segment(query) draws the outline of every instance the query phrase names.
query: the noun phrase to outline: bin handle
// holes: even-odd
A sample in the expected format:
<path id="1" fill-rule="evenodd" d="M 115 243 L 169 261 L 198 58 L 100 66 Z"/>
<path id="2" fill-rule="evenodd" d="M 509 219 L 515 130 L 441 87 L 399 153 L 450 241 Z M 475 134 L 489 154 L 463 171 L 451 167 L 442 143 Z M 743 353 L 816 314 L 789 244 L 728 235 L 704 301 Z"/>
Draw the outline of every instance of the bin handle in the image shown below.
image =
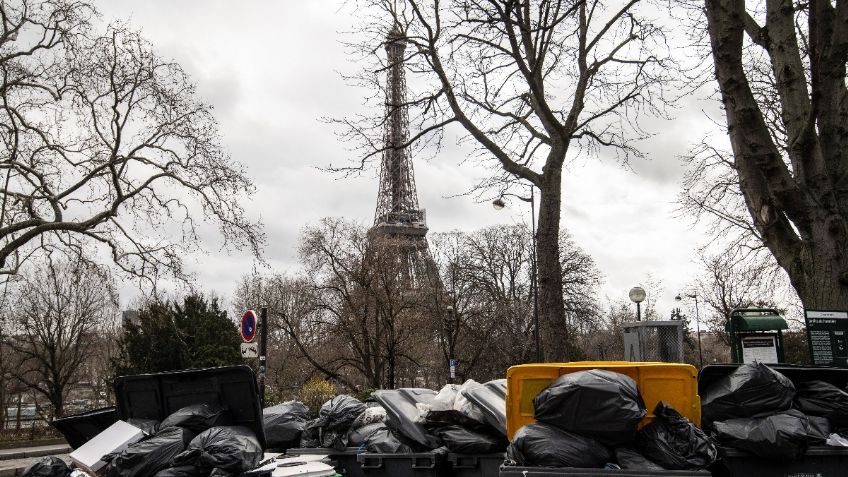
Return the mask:
<path id="1" fill-rule="evenodd" d="M 429 456 L 425 457 L 412 457 L 412 469 L 431 469 L 435 468 L 435 459 Z M 423 464 L 419 464 L 419 462 L 424 462 Z"/>
<path id="2" fill-rule="evenodd" d="M 373 457 L 365 456 L 364 454 L 360 454 L 361 458 L 360 464 L 361 468 L 366 469 L 378 469 L 383 467 L 383 461 L 382 457 Z"/>
<path id="3" fill-rule="evenodd" d="M 456 460 L 453 464 L 452 468 L 467 469 L 473 469 L 479 467 L 479 458 L 476 456 L 457 456 Z"/>

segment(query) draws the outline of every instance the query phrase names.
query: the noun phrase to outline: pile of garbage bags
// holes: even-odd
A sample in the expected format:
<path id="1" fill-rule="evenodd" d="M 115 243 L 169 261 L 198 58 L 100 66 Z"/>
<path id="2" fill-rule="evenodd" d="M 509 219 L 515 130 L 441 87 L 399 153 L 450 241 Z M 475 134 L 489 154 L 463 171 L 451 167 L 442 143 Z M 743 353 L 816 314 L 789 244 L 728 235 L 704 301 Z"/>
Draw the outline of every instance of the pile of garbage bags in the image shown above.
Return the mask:
<path id="1" fill-rule="evenodd" d="M 562 375 L 534 398 L 534 416 L 537 422 L 522 427 L 515 433 L 507 451 L 507 462 L 512 465 L 567 468 L 616 468 L 649 471 L 664 470 L 699 470 L 709 466 L 717 459 L 717 450 L 706 434 L 664 402 L 658 403 L 651 423 L 639 430 L 638 425 L 648 413 L 635 381 L 626 375 L 606 370 L 595 369 Z"/>
<path id="2" fill-rule="evenodd" d="M 826 445 L 848 446 L 848 392 L 824 381 L 812 380 L 795 383 L 784 375 L 763 363 L 741 364 L 736 370 L 713 383 L 703 391 L 702 400 L 703 427 L 710 431 L 714 440 L 723 446 L 744 451 L 756 456 L 773 460 L 790 461 L 800 459 L 810 445 Z"/>
<path id="3" fill-rule="evenodd" d="M 347 447 L 355 447 L 370 453 L 405 453 L 433 451 L 472 454 L 485 454 L 505 451 L 508 444 L 504 430 L 493 427 L 488 421 L 498 420 L 486 415 L 465 396 L 468 392 L 485 386 L 470 380 L 461 385 L 448 384 L 438 392 L 432 390 L 411 388 L 375 391 L 365 404 L 350 395 L 338 395 L 322 405 L 317 419 L 306 422 L 301 431 L 300 447 L 309 448 L 320 447 L 341 450 Z M 266 419 L 266 435 L 273 434 Z M 500 406 L 506 409 L 503 401 Z"/>

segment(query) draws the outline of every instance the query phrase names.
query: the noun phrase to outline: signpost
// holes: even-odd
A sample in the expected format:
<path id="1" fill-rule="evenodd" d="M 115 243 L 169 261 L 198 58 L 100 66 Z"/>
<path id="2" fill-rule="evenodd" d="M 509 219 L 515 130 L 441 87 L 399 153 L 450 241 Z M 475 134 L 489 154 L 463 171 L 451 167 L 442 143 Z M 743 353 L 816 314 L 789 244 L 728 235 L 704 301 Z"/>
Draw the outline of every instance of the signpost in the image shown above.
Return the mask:
<path id="1" fill-rule="evenodd" d="M 812 362 L 816 365 L 827 365 L 848 367 L 848 311 L 835 311 L 805 310 L 806 329 Z"/>
<path id="2" fill-rule="evenodd" d="M 257 358 L 259 355 L 259 347 L 257 343 L 241 343 L 241 354 L 242 358 Z"/>
<path id="3" fill-rule="evenodd" d="M 267 361 L 267 307 L 262 307 L 260 311 L 259 321 L 254 310 L 247 310 L 242 317 L 240 324 L 240 332 L 244 343 L 241 343 L 241 352 L 242 358 L 247 359 L 259 358 L 258 380 L 260 404 L 264 409 L 265 397 L 265 383 L 268 359 Z M 256 335 L 257 327 L 261 330 L 259 343 L 254 343 L 253 341 Z"/>
<path id="4" fill-rule="evenodd" d="M 247 310 L 242 317 L 240 324 L 241 335 L 244 341 L 249 343 L 253 341 L 255 337 L 257 321 L 256 314 L 253 310 Z"/>

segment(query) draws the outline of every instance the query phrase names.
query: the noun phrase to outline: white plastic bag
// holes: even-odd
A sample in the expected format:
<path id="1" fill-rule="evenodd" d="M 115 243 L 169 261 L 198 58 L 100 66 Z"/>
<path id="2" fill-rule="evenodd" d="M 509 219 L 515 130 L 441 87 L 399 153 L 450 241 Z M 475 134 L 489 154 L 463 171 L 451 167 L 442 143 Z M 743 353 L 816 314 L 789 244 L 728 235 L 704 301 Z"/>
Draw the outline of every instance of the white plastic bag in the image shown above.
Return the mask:
<path id="1" fill-rule="evenodd" d="M 465 390 L 479 386 L 481 384 L 469 378 L 459 389 L 459 391 L 456 395 L 453 405 L 453 409 L 460 412 L 466 416 L 474 420 L 482 423 L 485 422 L 485 418 L 482 412 L 474 406 L 471 402 L 467 400 L 463 394 Z"/>

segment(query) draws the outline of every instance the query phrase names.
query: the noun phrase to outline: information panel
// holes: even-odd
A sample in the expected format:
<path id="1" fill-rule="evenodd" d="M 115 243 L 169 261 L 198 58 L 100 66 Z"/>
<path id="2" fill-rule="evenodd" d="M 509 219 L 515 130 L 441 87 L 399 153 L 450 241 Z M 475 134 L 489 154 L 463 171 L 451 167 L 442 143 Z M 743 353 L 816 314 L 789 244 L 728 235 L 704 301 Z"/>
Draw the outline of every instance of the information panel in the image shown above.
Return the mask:
<path id="1" fill-rule="evenodd" d="M 806 327 L 812 362 L 816 365 L 830 365 L 848 367 L 848 317 L 848 311 L 825 311 L 805 310 Z"/>
<path id="2" fill-rule="evenodd" d="M 761 334 L 757 335 L 741 336 L 742 354 L 742 359 L 743 363 L 751 363 L 755 362 L 766 363 L 778 363 L 777 340 L 777 335 L 766 335 Z"/>

